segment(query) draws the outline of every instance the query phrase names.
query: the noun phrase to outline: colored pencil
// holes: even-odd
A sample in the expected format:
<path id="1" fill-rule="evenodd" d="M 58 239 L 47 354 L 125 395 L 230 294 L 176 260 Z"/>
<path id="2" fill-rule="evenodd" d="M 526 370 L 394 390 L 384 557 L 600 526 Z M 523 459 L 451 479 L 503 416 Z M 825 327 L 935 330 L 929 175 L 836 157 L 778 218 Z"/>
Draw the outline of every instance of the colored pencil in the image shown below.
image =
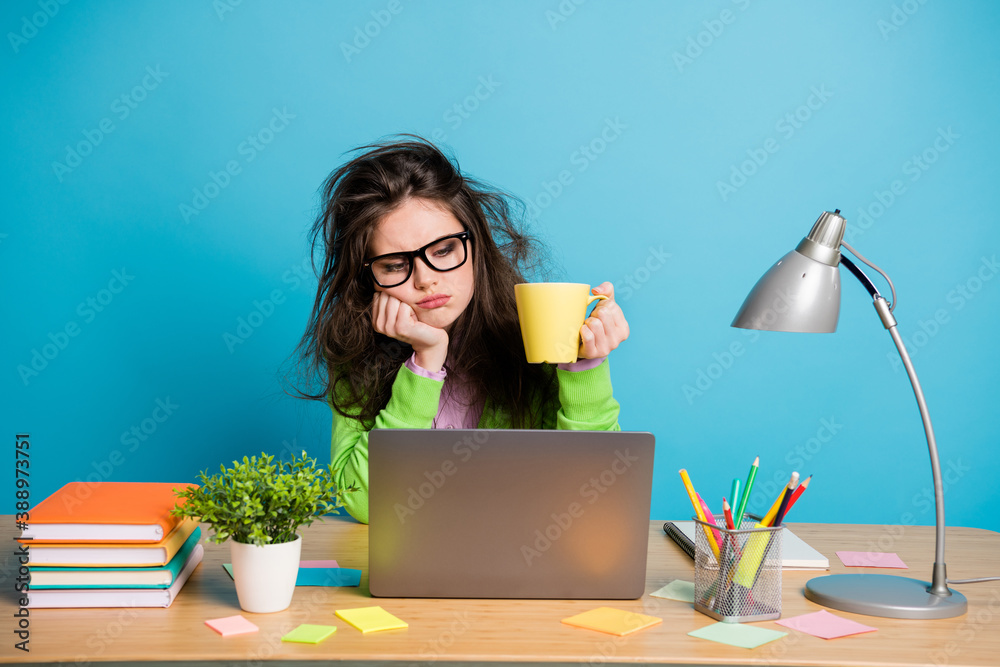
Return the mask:
<path id="1" fill-rule="evenodd" d="M 733 507 L 738 507 L 740 503 L 740 481 L 738 478 L 734 478 L 732 483 L 731 492 L 731 496 L 733 499 Z M 734 527 L 739 528 L 739 525 Z"/>
<path id="2" fill-rule="evenodd" d="M 739 521 L 741 525 L 747 503 L 751 494 L 752 488 L 759 465 L 759 455 L 755 459 L 750 469 L 740 502 L 737 508 L 737 511 L 734 517 L 734 521 Z"/>
<path id="3" fill-rule="evenodd" d="M 768 511 L 761 520 L 760 523 L 765 526 L 770 526 L 772 523 L 779 510 L 781 503 L 784 499 L 787 486 L 783 486 L 774 502 Z"/>
<path id="4" fill-rule="evenodd" d="M 791 510 L 793 506 L 800 496 L 804 493 L 810 482 L 812 475 L 811 475 L 802 482 L 794 492 L 792 496 L 786 509 L 786 513 Z"/>
<path id="5" fill-rule="evenodd" d="M 730 530 L 735 530 L 739 529 L 735 525 L 732 513 L 732 509 L 725 498 L 723 500 L 723 510 L 727 525 Z M 738 536 L 730 532 L 729 536 L 731 545 L 731 557 L 739 557 L 741 553 Z M 733 574 L 732 564 L 731 562 L 728 575 L 730 582 Z"/>
<path id="6" fill-rule="evenodd" d="M 785 491 L 784 498 L 772 525 L 775 526 L 780 526 L 782 523 L 788 508 L 791 497 L 798 486 L 799 478 L 799 472 L 793 472 Z"/>
<path id="7" fill-rule="evenodd" d="M 702 506 L 705 517 L 705 521 L 710 524 L 716 525 L 716 520 L 708 505 L 701 496 L 697 494 L 698 499 Z M 712 533 L 718 547 L 722 549 L 724 545 L 722 535 L 718 530 L 713 530 Z"/>
<path id="8" fill-rule="evenodd" d="M 733 517 L 730 506 L 725 498 L 723 500 L 723 508 L 724 514 L 726 521 L 727 527 L 731 530 L 735 529 Z"/>
<path id="9" fill-rule="evenodd" d="M 701 521 L 705 522 L 706 518 L 702 507 L 686 469 L 680 469 L 679 473 L 690 500 L 694 508 L 696 517 Z M 719 549 L 711 530 L 706 525 L 701 525 L 708 539 L 709 544 L 716 558 L 719 559 Z"/>

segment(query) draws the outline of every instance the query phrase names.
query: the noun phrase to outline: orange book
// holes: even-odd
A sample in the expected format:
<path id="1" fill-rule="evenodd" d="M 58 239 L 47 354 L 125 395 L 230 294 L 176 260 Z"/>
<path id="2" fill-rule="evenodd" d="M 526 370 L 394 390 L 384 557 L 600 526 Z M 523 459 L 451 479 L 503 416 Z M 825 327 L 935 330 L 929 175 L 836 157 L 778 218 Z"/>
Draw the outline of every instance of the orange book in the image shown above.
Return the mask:
<path id="1" fill-rule="evenodd" d="M 174 491 L 197 485 L 182 483 L 117 482 L 70 482 L 36 505 L 29 513 L 28 526 L 22 532 L 21 539 L 39 543 L 105 543 L 109 542 L 156 543 L 164 539 L 182 523 L 183 518 L 171 514 L 172 508 L 183 500 L 175 496 Z"/>

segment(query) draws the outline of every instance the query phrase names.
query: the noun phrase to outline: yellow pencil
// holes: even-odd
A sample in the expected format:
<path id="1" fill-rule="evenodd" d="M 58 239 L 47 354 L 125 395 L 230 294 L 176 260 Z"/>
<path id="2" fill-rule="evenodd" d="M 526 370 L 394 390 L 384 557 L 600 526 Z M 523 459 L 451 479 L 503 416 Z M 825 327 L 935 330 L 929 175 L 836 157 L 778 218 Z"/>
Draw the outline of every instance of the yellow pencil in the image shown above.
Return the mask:
<path id="1" fill-rule="evenodd" d="M 706 521 L 706 517 L 703 511 L 692 483 L 686 469 L 680 469 L 679 472 L 690 500 L 694 508 L 696 517 L 701 521 Z M 717 560 L 720 555 L 719 548 L 711 531 L 707 526 L 702 525 L 709 544 Z"/>
<path id="2" fill-rule="evenodd" d="M 760 521 L 760 524 L 766 527 L 770 526 L 777 514 L 784 496 L 787 487 L 783 486 L 780 491 L 774 503 L 768 511 Z"/>

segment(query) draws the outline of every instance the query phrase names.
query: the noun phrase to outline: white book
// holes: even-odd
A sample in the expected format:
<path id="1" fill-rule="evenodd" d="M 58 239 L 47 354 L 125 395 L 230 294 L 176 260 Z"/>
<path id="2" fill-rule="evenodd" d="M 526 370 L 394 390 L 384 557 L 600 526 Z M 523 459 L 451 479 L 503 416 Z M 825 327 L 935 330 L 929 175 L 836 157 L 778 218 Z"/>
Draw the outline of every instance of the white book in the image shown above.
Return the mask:
<path id="1" fill-rule="evenodd" d="M 788 528 L 784 526 L 782 538 L 782 569 L 821 570 L 829 569 L 829 559 L 798 537 Z M 690 556 L 694 556 L 695 521 L 672 521 L 664 523 L 664 531 L 681 546 Z M 671 526 L 675 527 L 680 536 L 670 530 Z"/>
<path id="2" fill-rule="evenodd" d="M 169 588 L 161 589 L 150 588 L 142 589 L 58 589 L 28 590 L 25 594 L 28 599 L 27 608 L 91 608 L 114 607 L 169 607 L 191 574 L 203 558 L 204 548 L 202 544 L 198 544 L 192 552 L 180 574 Z"/>
<path id="3" fill-rule="evenodd" d="M 163 539 L 165 535 L 163 527 L 158 524 L 145 525 L 133 524 L 49 524 L 33 523 L 23 530 L 21 539 L 76 541 L 99 541 L 103 542 L 124 541 L 136 541 L 157 542 Z"/>

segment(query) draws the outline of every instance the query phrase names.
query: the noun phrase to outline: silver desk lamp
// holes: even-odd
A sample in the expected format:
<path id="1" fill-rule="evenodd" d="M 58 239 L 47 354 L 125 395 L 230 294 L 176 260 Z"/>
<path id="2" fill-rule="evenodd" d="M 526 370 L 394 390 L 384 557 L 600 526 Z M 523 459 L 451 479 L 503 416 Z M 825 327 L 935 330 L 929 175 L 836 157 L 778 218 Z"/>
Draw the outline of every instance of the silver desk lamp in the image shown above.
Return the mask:
<path id="1" fill-rule="evenodd" d="M 897 348 L 912 385 L 924 426 L 932 468 L 936 508 L 936 546 L 932 582 L 891 575 L 869 574 L 841 574 L 818 577 L 807 582 L 805 598 L 824 606 L 849 612 L 874 616 L 910 619 L 935 619 L 959 616 L 967 612 L 967 601 L 964 595 L 948 588 L 945 559 L 945 521 L 942 479 L 936 442 L 922 390 L 892 313 L 896 301 L 894 288 L 891 306 L 861 270 L 839 251 L 842 245 L 889 280 L 887 276 L 843 241 L 846 222 L 838 210 L 821 214 L 806 238 L 768 270 L 752 289 L 732 323 L 734 327 L 772 331 L 830 333 L 836 331 L 840 302 L 840 283 L 838 265 L 843 265 L 855 275 L 874 299 L 874 307 Z"/>

